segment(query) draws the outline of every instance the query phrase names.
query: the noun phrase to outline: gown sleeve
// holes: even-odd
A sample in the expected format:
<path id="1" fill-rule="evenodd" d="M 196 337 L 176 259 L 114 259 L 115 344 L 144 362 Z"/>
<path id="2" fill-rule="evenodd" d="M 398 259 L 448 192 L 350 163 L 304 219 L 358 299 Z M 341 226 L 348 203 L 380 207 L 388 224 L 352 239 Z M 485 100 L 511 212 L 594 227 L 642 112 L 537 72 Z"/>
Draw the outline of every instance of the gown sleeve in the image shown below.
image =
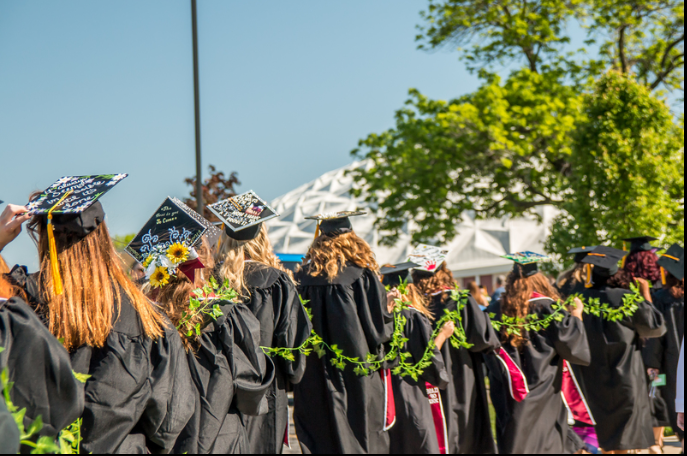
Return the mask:
<path id="1" fill-rule="evenodd" d="M 638 308 L 632 318 L 633 324 L 639 336 L 643 338 L 653 338 L 660 337 L 666 334 L 667 330 L 663 314 L 651 303 L 647 301 L 644 301 L 638 304 Z"/>
<path id="2" fill-rule="evenodd" d="M 312 325 L 304 308 L 301 304 L 295 284 L 283 274 L 272 287 L 272 295 L 275 305 L 279 305 L 279 313 L 276 317 L 274 335 L 273 335 L 275 347 L 286 348 L 297 348 L 303 345 L 310 336 L 312 331 Z M 296 361 L 289 361 L 281 357 L 274 360 L 279 366 L 281 372 L 285 374 L 288 381 L 292 384 L 298 384 L 304 376 L 306 364 L 306 357 L 298 352 L 293 352 Z"/>
<path id="3" fill-rule="evenodd" d="M 685 370 L 684 355 L 684 341 L 683 341 L 680 355 L 678 373 L 677 385 L 676 408 L 676 413 L 684 413 L 684 374 Z"/>
<path id="4" fill-rule="evenodd" d="M 12 416 L 7 409 L 4 399 L 0 397 L 0 448 L 4 454 L 17 454 L 19 450 L 20 437 L 18 428 Z"/>
<path id="5" fill-rule="evenodd" d="M 665 336 L 648 339 L 642 350 L 642 356 L 646 367 L 653 369 L 662 369 L 664 365 L 664 355 L 666 351 L 665 340 Z"/>
<path id="6" fill-rule="evenodd" d="M 553 321 L 547 330 L 548 336 L 557 353 L 564 359 L 575 365 L 589 366 L 591 362 L 591 353 L 584 324 L 581 320 L 564 310 L 562 310 L 563 318 L 560 322 Z M 550 304 L 542 305 L 539 313 L 540 318 L 545 318 L 554 312 Z"/>
<path id="7" fill-rule="evenodd" d="M 423 358 L 432 336 L 433 332 L 432 326 L 427 318 L 419 312 L 414 310 L 410 310 L 404 313 L 407 319 L 404 335 L 408 340 L 406 347 L 412 356 L 413 363 L 416 364 Z M 450 381 L 443 357 L 442 353 L 435 347 L 433 351 L 434 356 L 431 361 L 432 365 L 424 370 L 423 374 L 420 377 L 423 381 L 442 389 L 446 388 Z"/>
<path id="8" fill-rule="evenodd" d="M 20 409 L 26 408 L 25 426 L 29 426 L 39 415 L 44 424 L 40 434 L 44 436 L 55 436 L 81 416 L 84 406 L 83 387 L 74 377 L 69 356 L 65 349 L 40 321 L 32 309 L 19 299 L 15 298 L 0 304 L 0 346 L 5 349 L 0 355 L 0 368 L 7 368 L 10 381 L 15 383 L 11 391 L 12 402 Z"/>
<path id="9" fill-rule="evenodd" d="M 230 307 L 225 323 L 219 328 L 219 340 L 229 361 L 235 384 L 234 404 L 241 413 L 254 416 L 263 415 L 268 412 L 268 404 L 266 395 L 270 388 L 275 376 L 275 368 L 271 359 L 265 355 L 260 346 L 260 323 L 247 307 L 241 303 Z"/>
<path id="10" fill-rule="evenodd" d="M 375 354 L 380 355 L 383 350 L 382 345 L 391 340 L 394 332 L 394 318 L 387 308 L 387 296 L 386 291 L 381 282 L 373 272 L 365 269 L 360 280 L 362 287 L 355 287 L 355 301 L 357 308 L 359 319 L 366 337 L 368 346 L 372 349 L 378 350 Z"/>
<path id="11" fill-rule="evenodd" d="M 462 318 L 462 324 L 466 334 L 467 342 L 472 345 L 469 351 L 477 353 L 489 353 L 498 349 L 501 345 L 499 336 L 492 326 L 490 317 L 486 312 L 482 311 L 477 303 L 472 296 L 469 296 L 468 302 L 463 309 L 461 314 Z"/>

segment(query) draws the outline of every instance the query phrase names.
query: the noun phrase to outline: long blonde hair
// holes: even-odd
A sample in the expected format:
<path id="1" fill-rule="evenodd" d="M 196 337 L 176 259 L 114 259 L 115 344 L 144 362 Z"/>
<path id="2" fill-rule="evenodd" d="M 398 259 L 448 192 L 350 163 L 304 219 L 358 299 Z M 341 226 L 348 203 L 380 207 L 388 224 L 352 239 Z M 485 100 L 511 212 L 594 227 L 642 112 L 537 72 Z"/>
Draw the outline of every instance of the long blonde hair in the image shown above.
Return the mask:
<path id="1" fill-rule="evenodd" d="M 256 239 L 249 241 L 238 241 L 230 238 L 224 231 L 221 236 L 220 246 L 214 260 L 218 266 L 218 280 L 229 281 L 229 286 L 245 298 L 249 298 L 250 292 L 246 286 L 245 275 L 246 259 L 275 268 L 285 273 L 293 280 L 292 272 L 285 268 L 274 252 L 268 234 L 267 227 L 263 224 Z"/>
<path id="2" fill-rule="evenodd" d="M 427 317 L 430 321 L 434 321 L 434 317 L 430 310 L 429 311 L 428 302 L 422 294 L 414 284 L 408 284 L 406 287 L 406 297 L 410 300 L 412 307 Z"/>
<path id="3" fill-rule="evenodd" d="M 333 237 L 323 235 L 317 238 L 311 246 L 303 264 L 309 264 L 308 273 L 314 277 L 322 276 L 331 280 L 335 279 L 343 270 L 347 263 L 352 263 L 359 267 L 368 269 L 378 274 L 380 268 L 369 245 L 354 232 L 350 232 Z"/>
<path id="4" fill-rule="evenodd" d="M 56 295 L 53 290 L 53 279 L 50 260 L 47 230 L 44 218 L 37 216 L 29 225 L 30 233 L 38 245 L 40 264 L 39 280 L 40 300 L 46 303 L 49 329 L 56 338 L 63 340 L 64 346 L 69 352 L 84 345 L 99 348 L 103 347 L 113 327 L 115 315 L 119 316 L 123 292 L 139 316 L 145 335 L 154 340 L 164 336 L 165 319 L 129 278 L 122 268 L 105 223 L 101 223 L 92 233 L 75 242 L 70 236 L 56 233 L 55 238 L 64 291 L 63 295 Z"/>

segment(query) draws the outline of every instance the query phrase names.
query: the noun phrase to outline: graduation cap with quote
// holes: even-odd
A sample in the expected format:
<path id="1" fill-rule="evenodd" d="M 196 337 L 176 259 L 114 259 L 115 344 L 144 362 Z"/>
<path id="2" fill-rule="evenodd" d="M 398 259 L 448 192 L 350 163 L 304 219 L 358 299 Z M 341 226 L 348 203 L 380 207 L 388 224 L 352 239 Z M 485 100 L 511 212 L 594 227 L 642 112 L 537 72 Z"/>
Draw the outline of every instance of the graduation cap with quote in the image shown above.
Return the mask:
<path id="1" fill-rule="evenodd" d="M 195 270 L 204 268 L 195 249 L 200 245 L 204 236 L 210 245 L 214 245 L 218 240 L 220 232 L 213 224 L 205 219 L 177 198 L 168 197 L 143 227 L 125 250 L 146 269 L 146 277 L 154 287 L 158 288 L 167 284 L 171 276 L 176 275 L 177 268 L 193 282 L 195 275 Z"/>
<path id="2" fill-rule="evenodd" d="M 406 261 L 419 265 L 416 269 L 430 273 L 434 273 L 439 270 L 439 269 L 448 256 L 449 250 L 442 248 L 423 244 L 419 244 L 416 248 L 408 257 Z"/>
<path id="3" fill-rule="evenodd" d="M 63 214 L 80 214 L 86 210 L 129 175 L 127 174 L 113 174 L 109 175 L 95 175 L 63 177 L 53 184 L 26 205 L 32 215 Z"/>
<path id="4" fill-rule="evenodd" d="M 260 227 L 263 223 L 275 218 L 280 217 L 278 213 L 253 191 L 252 191 L 230 198 L 208 206 L 208 209 L 218 217 L 224 225 L 227 235 L 237 240 L 244 241 L 248 241 L 254 239 L 259 232 Z"/>

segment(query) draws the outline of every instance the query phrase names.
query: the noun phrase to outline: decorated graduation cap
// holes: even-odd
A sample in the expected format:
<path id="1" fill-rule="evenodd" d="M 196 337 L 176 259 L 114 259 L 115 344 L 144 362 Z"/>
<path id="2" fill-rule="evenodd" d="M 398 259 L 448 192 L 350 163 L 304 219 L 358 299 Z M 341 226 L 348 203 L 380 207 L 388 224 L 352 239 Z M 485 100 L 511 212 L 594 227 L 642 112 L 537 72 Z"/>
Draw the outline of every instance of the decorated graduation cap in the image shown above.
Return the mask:
<path id="1" fill-rule="evenodd" d="M 574 248 L 567 252 L 570 255 L 575 255 L 574 259 L 575 263 L 580 264 L 585 257 L 595 249 L 599 246 L 582 246 L 584 247 Z"/>
<path id="2" fill-rule="evenodd" d="M 673 276 L 679 280 L 684 280 L 684 248 L 677 244 L 673 244 L 667 251 L 657 262 L 661 269 L 663 285 L 667 284 L 666 280 L 665 271 L 669 272 Z"/>
<path id="3" fill-rule="evenodd" d="M 211 205 L 207 206 L 223 223 L 225 233 L 231 238 L 238 241 L 250 241 L 256 239 L 259 234 L 263 223 L 279 216 L 280 215 L 253 191 L 250 191 L 241 195 L 230 198 Z"/>
<path id="4" fill-rule="evenodd" d="M 636 237 L 624 239 L 624 241 L 630 243 L 630 252 L 645 251 L 651 251 L 656 248 L 650 243 L 659 239 L 651 236 L 639 236 L 641 237 Z"/>
<path id="5" fill-rule="evenodd" d="M 588 289 L 593 287 L 593 272 L 601 277 L 611 277 L 617 273 L 619 269 L 619 263 L 627 253 L 626 251 L 604 246 L 599 246 L 590 253 L 581 262 L 586 265 L 586 281 L 585 285 Z"/>
<path id="6" fill-rule="evenodd" d="M 181 272 L 193 282 L 195 278 L 195 270 L 205 268 L 197 255 L 196 248 L 205 236 L 211 245 L 215 243 L 219 237 L 221 231 L 178 199 L 168 197 L 157 210 L 127 247 L 126 251 L 138 262 L 143 266 L 146 272 L 146 278 L 155 289 L 168 284 L 171 277 L 178 275 L 177 271 Z"/>
<path id="7" fill-rule="evenodd" d="M 318 222 L 315 238 L 317 238 L 322 235 L 333 237 L 353 232 L 353 227 L 350 218 L 353 217 L 366 215 L 367 213 L 363 211 L 343 211 L 341 212 L 329 213 L 306 217 L 307 220 L 314 220 Z"/>
<path id="8" fill-rule="evenodd" d="M 105 213 L 99 199 L 127 177 L 126 173 L 105 175 L 71 176 L 61 178 L 32 200 L 26 206 L 31 214 L 42 218 L 42 222 L 47 226 L 54 292 L 57 296 L 63 294 L 63 287 L 57 257 L 57 251 L 55 239 L 55 234 L 67 237 L 72 241 L 77 241 L 84 238 L 98 228 L 105 220 Z"/>
<path id="9" fill-rule="evenodd" d="M 380 273 L 383 277 L 383 283 L 385 287 L 396 288 L 402 283 L 410 282 L 410 270 L 419 267 L 418 264 L 411 262 L 405 262 L 397 265 L 381 268 Z"/>
<path id="10" fill-rule="evenodd" d="M 551 258 L 545 255 L 533 252 L 527 251 L 525 252 L 519 252 L 506 255 L 502 257 L 515 263 L 514 271 L 517 271 L 521 277 L 525 278 L 533 276 L 540 272 L 539 267 L 540 263 L 550 262 Z"/>
<path id="11" fill-rule="evenodd" d="M 416 248 L 408 257 L 405 261 L 415 263 L 420 266 L 414 269 L 433 274 L 437 272 L 445 261 L 449 254 L 449 250 L 443 248 L 424 244 L 420 244 Z"/>

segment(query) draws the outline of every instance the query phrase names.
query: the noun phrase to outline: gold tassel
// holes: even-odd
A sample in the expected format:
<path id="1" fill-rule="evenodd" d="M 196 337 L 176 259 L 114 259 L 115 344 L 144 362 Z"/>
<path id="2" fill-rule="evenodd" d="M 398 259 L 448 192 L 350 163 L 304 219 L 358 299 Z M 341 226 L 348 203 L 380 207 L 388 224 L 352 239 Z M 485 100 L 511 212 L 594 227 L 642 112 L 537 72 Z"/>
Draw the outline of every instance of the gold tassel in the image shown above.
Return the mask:
<path id="1" fill-rule="evenodd" d="M 217 246 L 218 252 L 220 248 L 222 241 L 222 236 L 224 233 L 225 229 L 225 225 L 226 224 L 222 223 L 221 228 L 221 233 L 218 241 Z"/>
<path id="2" fill-rule="evenodd" d="M 664 286 L 667 285 L 667 281 L 666 272 L 664 268 L 662 266 L 660 269 L 661 273 L 661 277 L 662 283 Z"/>
<path id="3" fill-rule="evenodd" d="M 586 279 L 585 288 L 592 288 L 594 285 L 592 278 L 593 265 L 591 264 L 586 264 Z"/>
<path id="4" fill-rule="evenodd" d="M 625 267 L 628 255 L 626 255 L 625 257 L 624 255 L 622 262 L 622 266 L 620 266 L 624 269 Z M 623 242 L 623 250 L 626 251 L 627 251 L 627 247 L 626 242 Z"/>
<path id="5" fill-rule="evenodd" d="M 73 191 L 69 191 L 49 210 L 47 218 L 48 218 L 47 226 L 49 245 L 49 250 L 53 283 L 53 290 L 55 295 L 58 296 L 64 293 L 59 264 L 54 233 L 53 218 L 53 211 L 61 205 L 64 201 Z"/>
<path id="6" fill-rule="evenodd" d="M 315 241 L 320 235 L 320 226 L 321 222 L 319 221 L 318 220 L 315 235 Z"/>

